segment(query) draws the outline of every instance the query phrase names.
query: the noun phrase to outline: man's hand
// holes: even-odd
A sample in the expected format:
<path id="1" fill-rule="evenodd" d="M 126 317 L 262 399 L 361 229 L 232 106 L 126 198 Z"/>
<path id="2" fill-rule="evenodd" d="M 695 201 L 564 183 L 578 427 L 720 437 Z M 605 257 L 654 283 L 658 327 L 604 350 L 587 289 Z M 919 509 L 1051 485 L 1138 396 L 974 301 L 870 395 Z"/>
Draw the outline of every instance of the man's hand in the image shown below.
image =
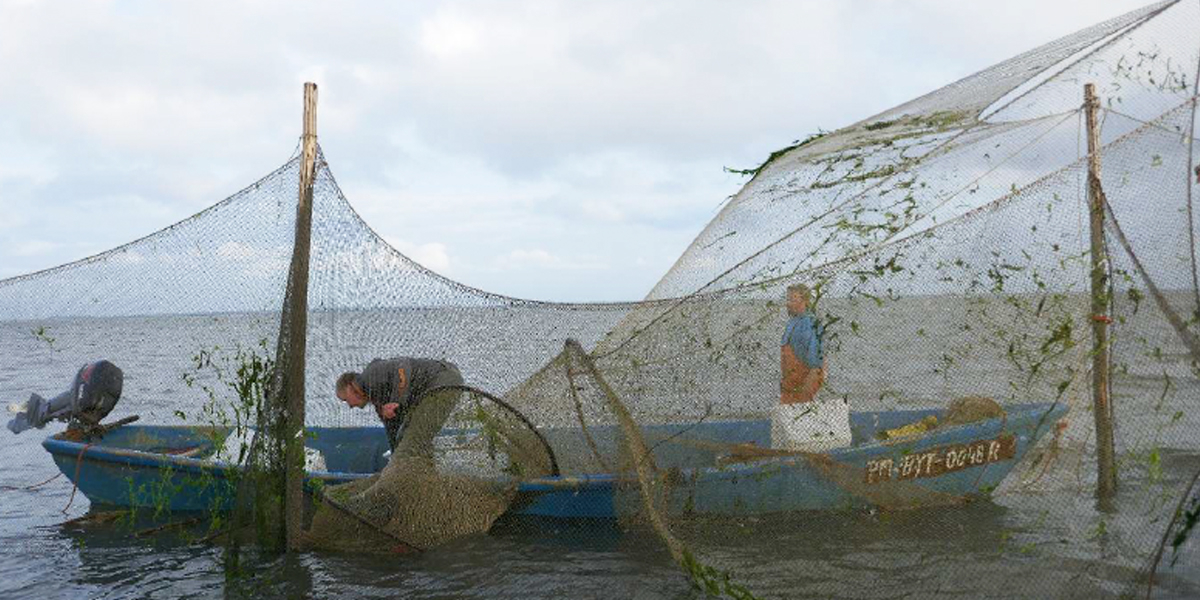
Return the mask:
<path id="1" fill-rule="evenodd" d="M 379 410 L 380 416 L 384 419 L 395 419 L 400 404 L 396 402 L 391 402 L 382 405 Z"/>

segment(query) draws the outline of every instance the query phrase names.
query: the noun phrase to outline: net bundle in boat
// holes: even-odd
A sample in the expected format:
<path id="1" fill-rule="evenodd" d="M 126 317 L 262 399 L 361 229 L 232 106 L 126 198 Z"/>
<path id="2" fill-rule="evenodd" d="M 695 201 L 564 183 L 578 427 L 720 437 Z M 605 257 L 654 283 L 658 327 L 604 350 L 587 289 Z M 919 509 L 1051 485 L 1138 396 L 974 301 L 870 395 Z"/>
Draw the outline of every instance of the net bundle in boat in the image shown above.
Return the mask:
<path id="1" fill-rule="evenodd" d="M 560 519 L 624 533 L 625 543 L 682 564 L 696 585 L 726 595 L 842 597 L 951 596 L 980 581 L 1003 582 L 1004 596 L 1091 597 L 1154 589 L 1176 594 L 1199 586 L 1189 524 L 1196 521 L 1197 357 L 1190 348 L 1200 311 L 1196 246 L 1196 87 L 1200 58 L 1200 2 L 1161 2 L 1068 36 L 849 127 L 799 140 L 745 173 L 749 179 L 642 301 L 623 303 L 556 303 L 506 297 L 446 279 L 397 252 L 358 217 L 319 155 L 313 196 L 304 366 L 309 443 L 330 475 L 311 491 L 305 529 L 315 547 L 390 552 L 400 545 L 433 551 L 462 536 L 503 531 L 529 537 L 554 536 Z M 256 184 L 182 223 L 117 249 L 62 267 L 0 282 L 0 326 L 12 355 L 37 357 L 22 370 L 26 388 L 51 386 L 98 353 L 125 369 L 127 393 L 118 409 L 165 424 L 210 424 L 206 387 L 224 394 L 235 373 L 192 360 L 199 352 L 276 343 L 294 239 L 298 158 Z M 392 450 L 373 410 L 352 410 L 333 396 L 338 375 L 390 357 L 422 357 L 453 363 L 466 381 L 455 397 L 430 454 L 418 459 Z M 1117 488 L 1115 497 L 1096 503 L 1098 448 L 1092 390 L 1097 323 L 1106 331 Z M 1084 83 L 1097 86 L 1101 204 L 1090 187 Z M 822 375 L 815 397 L 796 401 L 786 361 L 799 359 Z M 807 297 L 804 324 L 792 325 L 791 294 Z M 1104 211 L 1100 251 L 1093 253 L 1092 208 Z M 268 473 L 283 469 L 281 452 L 257 452 Z M 268 396 L 263 418 L 278 417 L 280 398 Z M 797 327 L 811 332 L 802 349 L 789 342 Z"/>

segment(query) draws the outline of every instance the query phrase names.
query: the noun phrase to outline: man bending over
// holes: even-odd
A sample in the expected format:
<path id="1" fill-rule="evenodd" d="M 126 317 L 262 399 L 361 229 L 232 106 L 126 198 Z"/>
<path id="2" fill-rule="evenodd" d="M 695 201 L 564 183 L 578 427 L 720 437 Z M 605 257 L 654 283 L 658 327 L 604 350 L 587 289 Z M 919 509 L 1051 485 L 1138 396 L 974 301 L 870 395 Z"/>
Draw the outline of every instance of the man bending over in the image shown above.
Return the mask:
<path id="1" fill-rule="evenodd" d="M 353 408 L 363 408 L 370 403 L 384 424 L 390 444 L 395 454 L 433 458 L 433 439 L 441 429 L 455 407 L 461 394 L 459 390 L 444 390 L 425 396 L 429 390 L 445 386 L 463 385 L 463 380 L 457 367 L 450 362 L 423 358 L 397 357 L 389 359 L 375 359 L 361 372 L 344 372 L 336 381 L 336 393 L 338 398 Z"/>

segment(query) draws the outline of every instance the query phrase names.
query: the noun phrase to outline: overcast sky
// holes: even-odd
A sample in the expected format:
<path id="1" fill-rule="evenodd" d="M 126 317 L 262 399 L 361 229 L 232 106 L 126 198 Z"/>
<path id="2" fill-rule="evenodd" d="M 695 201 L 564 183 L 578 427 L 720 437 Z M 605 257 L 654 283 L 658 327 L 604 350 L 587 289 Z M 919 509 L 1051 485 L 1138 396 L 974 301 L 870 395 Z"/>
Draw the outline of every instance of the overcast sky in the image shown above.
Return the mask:
<path id="1" fill-rule="evenodd" d="M 640 299 L 744 180 L 721 167 L 754 167 L 772 151 L 818 130 L 842 127 L 1058 37 L 1147 4 L 1146 0 L 1008 0 L 1002 3 L 949 0 L 490 2 L 71 2 L 0 0 L 0 278 L 42 269 L 100 252 L 183 219 L 260 178 L 289 158 L 299 137 L 302 81 L 319 83 L 319 140 L 346 196 L 370 224 L 398 249 L 436 271 L 474 286 L 520 297 L 559 300 Z"/>

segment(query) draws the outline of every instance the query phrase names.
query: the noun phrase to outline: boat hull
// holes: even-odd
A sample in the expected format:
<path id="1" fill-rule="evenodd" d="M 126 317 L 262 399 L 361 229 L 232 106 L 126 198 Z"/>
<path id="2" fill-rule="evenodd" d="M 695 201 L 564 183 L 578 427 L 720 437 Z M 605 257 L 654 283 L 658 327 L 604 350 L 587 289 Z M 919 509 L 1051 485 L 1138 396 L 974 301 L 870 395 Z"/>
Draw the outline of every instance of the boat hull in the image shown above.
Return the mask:
<path id="1" fill-rule="evenodd" d="M 1047 431 L 1066 413 L 1062 405 L 1034 404 L 1008 407 L 1007 417 L 936 430 L 917 438 L 884 442 L 874 440 L 874 432 L 917 421 L 936 410 L 853 413 L 854 445 L 819 455 L 789 455 L 731 459 L 705 440 L 720 440 L 724 449 L 735 443 L 769 447 L 769 421 L 708 423 L 685 430 L 662 426 L 645 428 L 648 439 L 670 439 L 670 443 L 656 445 L 655 460 L 669 483 L 667 509 L 675 515 L 758 515 L 808 510 L 825 510 L 896 503 L 896 507 L 956 502 L 989 494 Z M 175 511 L 222 511 L 231 508 L 239 470 L 229 463 L 203 459 L 212 452 L 215 429 L 199 427 L 127 426 L 114 431 L 98 444 L 86 444 L 51 435 L 43 444 L 60 468 L 93 504 Z M 510 514 L 558 518 L 613 518 L 640 510 L 640 493 L 635 480 L 612 474 L 540 478 L 520 483 Z M 308 483 L 339 484 L 366 477 L 383 466 L 387 440 L 381 427 L 361 428 L 312 428 L 316 436 L 307 443 L 325 455 L 328 471 L 308 473 Z M 553 447 L 556 434 L 546 434 Z"/>

